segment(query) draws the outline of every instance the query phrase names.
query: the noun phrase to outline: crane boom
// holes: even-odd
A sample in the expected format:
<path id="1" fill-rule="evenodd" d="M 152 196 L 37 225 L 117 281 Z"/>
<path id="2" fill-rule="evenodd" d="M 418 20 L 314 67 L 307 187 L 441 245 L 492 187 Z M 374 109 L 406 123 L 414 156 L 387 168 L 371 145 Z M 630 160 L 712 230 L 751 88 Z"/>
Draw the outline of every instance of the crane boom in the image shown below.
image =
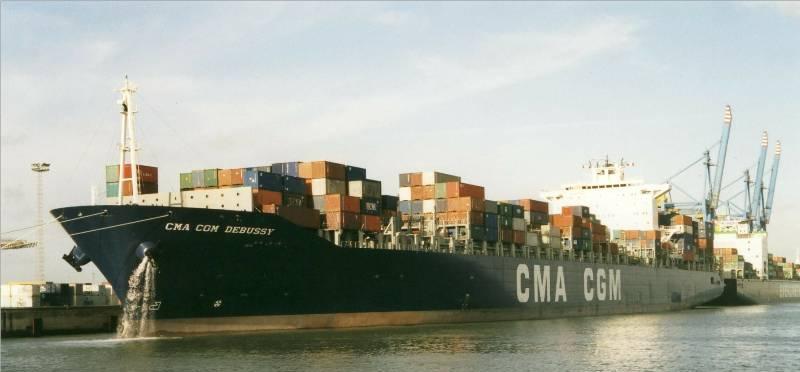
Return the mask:
<path id="1" fill-rule="evenodd" d="M 763 183 L 763 176 L 768 144 L 768 136 L 765 130 L 762 135 L 760 152 L 754 186 L 752 200 L 750 207 L 751 207 L 751 214 L 755 221 L 755 228 L 759 230 L 763 230 L 763 217 L 764 217 L 762 205 L 763 191 L 762 193 Z"/>
<path id="2" fill-rule="evenodd" d="M 781 145 L 780 141 L 777 141 L 774 159 L 772 164 L 771 175 L 768 194 L 766 202 L 764 219 L 764 223 L 767 224 L 771 216 L 774 195 L 777 176 L 780 159 L 781 151 Z"/>
<path id="3" fill-rule="evenodd" d="M 719 198 L 720 194 L 725 162 L 728 143 L 732 121 L 732 111 L 730 106 L 726 104 L 723 122 L 723 128 L 717 160 L 717 167 L 711 190 L 711 195 L 709 208 L 711 213 L 715 210 L 719 202 Z M 714 216 L 706 216 L 709 217 L 713 217 L 708 219 L 710 221 Z"/>

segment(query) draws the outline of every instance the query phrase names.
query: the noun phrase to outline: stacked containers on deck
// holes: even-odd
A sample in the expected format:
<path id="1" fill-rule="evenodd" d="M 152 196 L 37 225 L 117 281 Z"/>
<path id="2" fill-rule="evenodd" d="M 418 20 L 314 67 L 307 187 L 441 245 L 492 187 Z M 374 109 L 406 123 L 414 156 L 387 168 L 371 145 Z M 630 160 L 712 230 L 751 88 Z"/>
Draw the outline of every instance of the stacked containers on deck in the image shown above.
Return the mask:
<path id="1" fill-rule="evenodd" d="M 690 216 L 678 214 L 664 215 L 659 216 L 660 229 L 664 232 L 663 234 L 664 240 L 661 245 L 661 248 L 668 252 L 673 258 L 677 258 L 688 262 L 695 261 L 698 248 L 702 251 L 704 256 L 710 240 L 706 234 L 710 233 L 711 229 L 707 229 L 705 225 L 698 221 L 694 221 Z M 702 230 L 702 240 L 699 234 Z"/>
<path id="2" fill-rule="evenodd" d="M 739 255 L 736 248 L 715 248 L 713 251 L 718 264 L 726 275 L 734 271 L 734 277 L 742 277 L 744 273 L 739 271 L 739 262 L 741 261 L 743 266 L 744 259 L 742 255 Z"/>
<path id="3" fill-rule="evenodd" d="M 486 242 L 493 243 L 498 241 L 500 232 L 499 218 L 498 214 L 499 210 L 497 201 L 485 200 L 484 207 L 484 223 L 485 227 L 484 236 Z"/>
<path id="4" fill-rule="evenodd" d="M 628 255 L 640 258 L 655 259 L 660 251 L 661 243 L 661 236 L 662 232 L 659 230 L 614 230 L 613 241 L 621 248 L 625 250 Z"/>
<path id="5" fill-rule="evenodd" d="M 527 224 L 524 218 L 524 208 L 515 201 L 498 202 L 498 218 L 499 234 L 498 238 L 502 243 L 526 244 L 527 234 L 526 236 Z"/>
<path id="6" fill-rule="evenodd" d="M 143 165 L 137 165 L 138 189 L 138 194 L 151 194 L 158 193 L 158 167 Z M 119 165 L 108 165 L 105 170 L 106 176 L 106 197 L 118 197 L 120 190 L 119 169 Z M 133 189 L 131 181 L 122 181 L 122 196 L 129 196 L 133 195 Z M 123 178 L 127 179 L 132 177 L 131 168 L 131 164 L 125 164 L 123 170 Z"/>

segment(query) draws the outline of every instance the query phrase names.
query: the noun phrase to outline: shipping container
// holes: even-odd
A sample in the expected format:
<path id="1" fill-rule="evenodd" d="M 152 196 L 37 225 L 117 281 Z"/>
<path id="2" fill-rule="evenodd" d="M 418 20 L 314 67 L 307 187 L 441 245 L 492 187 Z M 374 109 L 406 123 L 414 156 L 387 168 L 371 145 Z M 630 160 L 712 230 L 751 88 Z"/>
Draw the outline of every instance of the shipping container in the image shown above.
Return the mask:
<path id="1" fill-rule="evenodd" d="M 526 221 L 522 218 L 512 218 L 512 229 L 516 231 L 525 231 L 526 229 Z"/>
<path id="2" fill-rule="evenodd" d="M 218 186 L 220 187 L 231 186 L 231 169 L 220 169 L 218 172 Z"/>
<path id="3" fill-rule="evenodd" d="M 450 199 L 436 199 L 435 202 L 435 210 L 437 213 L 441 213 L 449 211 L 448 210 L 448 200 Z"/>
<path id="4" fill-rule="evenodd" d="M 513 243 L 519 245 L 524 245 L 526 242 L 526 233 L 527 232 L 523 231 L 514 230 L 512 234 L 513 234 Z"/>
<path id="5" fill-rule="evenodd" d="M 537 212 L 547 214 L 549 213 L 549 203 L 531 199 L 520 199 L 518 205 L 523 207 L 524 211 L 529 212 Z"/>
<path id="6" fill-rule="evenodd" d="M 534 226 L 539 226 L 543 225 L 548 224 L 549 214 L 545 213 L 533 211 L 525 211 L 524 216 L 525 220 L 529 223 Z"/>
<path id="7" fill-rule="evenodd" d="M 411 197 L 411 187 L 401 187 L 398 189 L 399 201 L 408 201 L 412 200 Z"/>
<path id="8" fill-rule="evenodd" d="M 318 196 L 321 195 L 329 195 L 333 194 L 346 195 L 346 182 L 342 180 L 322 178 L 316 178 L 312 180 L 312 195 Z"/>
<path id="9" fill-rule="evenodd" d="M 281 192 L 276 191 L 256 189 L 252 189 L 253 199 L 255 206 L 272 204 L 279 205 L 283 205 L 283 196 Z"/>
<path id="10" fill-rule="evenodd" d="M 349 165 L 345 166 L 345 176 L 348 181 L 353 181 L 364 180 L 367 178 L 366 173 L 366 169 Z"/>
<path id="11" fill-rule="evenodd" d="M 492 228 L 496 230 L 498 229 L 498 215 L 496 214 L 488 213 L 484 213 L 484 224 L 485 224 L 487 228 Z"/>
<path id="12" fill-rule="evenodd" d="M 411 189 L 411 200 L 423 200 L 424 198 L 423 190 L 423 186 L 412 186 Z"/>
<path id="13" fill-rule="evenodd" d="M 255 170 L 245 170 L 243 178 L 243 185 L 257 189 L 281 192 L 283 188 L 281 176 L 278 174 Z"/>
<path id="14" fill-rule="evenodd" d="M 361 215 L 361 224 L 364 231 L 371 232 L 377 232 L 381 231 L 381 220 L 380 216 L 374 215 Z"/>
<path id="15" fill-rule="evenodd" d="M 423 202 L 420 200 L 412 200 L 411 203 L 411 214 L 419 214 L 423 213 Z"/>
<path id="16" fill-rule="evenodd" d="M 326 211 L 326 197 L 324 196 L 312 196 L 312 203 L 311 207 L 317 210 L 321 213 L 325 213 Z"/>
<path id="17" fill-rule="evenodd" d="M 523 219 L 524 217 L 524 210 L 522 206 L 518 205 L 512 205 L 511 207 L 512 213 L 512 217 L 514 218 L 518 218 Z"/>
<path id="18" fill-rule="evenodd" d="M 485 199 L 485 192 L 483 187 L 481 186 L 474 185 L 461 182 L 447 182 L 446 185 L 448 198 L 459 197 L 471 197 L 481 199 Z"/>
<path id="19" fill-rule="evenodd" d="M 554 225 L 554 226 L 563 228 L 564 227 L 577 226 L 581 226 L 581 218 L 577 216 L 567 215 L 550 215 L 550 224 Z"/>
<path id="20" fill-rule="evenodd" d="M 180 173 L 179 180 L 180 189 L 183 190 L 193 189 L 194 187 L 192 177 L 192 173 Z"/>
<path id="21" fill-rule="evenodd" d="M 201 188 L 205 187 L 204 172 L 203 170 L 193 170 L 192 173 L 192 180 L 193 188 Z"/>
<path id="22" fill-rule="evenodd" d="M 276 174 L 292 176 L 299 177 L 299 162 L 286 162 L 284 163 L 273 163 L 271 166 L 271 172 Z"/>
<path id="23" fill-rule="evenodd" d="M 397 211 L 400 213 L 406 214 L 410 214 L 411 212 L 411 201 L 409 200 L 400 200 L 398 203 Z"/>
<path id="24" fill-rule="evenodd" d="M 311 162 L 312 172 L 312 178 L 317 179 L 331 179 L 343 181 L 346 181 L 346 170 L 344 165 L 342 164 L 326 161 L 315 161 Z"/>
<path id="25" fill-rule="evenodd" d="M 296 194 L 287 192 L 283 192 L 283 206 L 308 208 L 307 196 L 301 194 Z"/>
<path id="26" fill-rule="evenodd" d="M 485 240 L 486 232 L 485 228 L 483 226 L 477 225 L 470 225 L 469 232 L 470 236 L 469 237 L 470 239 L 475 240 L 481 241 Z"/>
<path id="27" fill-rule="evenodd" d="M 318 229 L 320 225 L 319 211 L 310 208 L 291 206 L 281 206 L 273 204 L 262 205 L 262 212 L 272 214 L 276 214 L 301 227 L 307 228 Z"/>
<path id="28" fill-rule="evenodd" d="M 355 230 L 360 229 L 361 221 L 360 215 L 358 213 L 346 212 L 325 212 L 325 228 L 329 230 Z"/>
<path id="29" fill-rule="evenodd" d="M 513 241 L 513 230 L 509 229 L 500 229 L 499 232 L 499 240 L 503 242 L 504 243 L 512 243 Z"/>
<path id="30" fill-rule="evenodd" d="M 499 230 L 495 227 L 488 227 L 488 225 L 485 229 L 484 239 L 488 242 L 495 242 L 498 240 Z"/>
<path id="31" fill-rule="evenodd" d="M 272 168 L 269 164 L 268 166 L 262 166 L 248 167 L 242 168 L 243 174 L 247 171 L 260 171 L 270 173 L 275 173 L 277 172 L 272 172 Z"/>
<path id="32" fill-rule="evenodd" d="M 107 183 L 114 182 L 118 182 L 119 180 L 119 166 L 118 164 L 116 165 L 107 165 L 105 169 L 106 169 L 106 174 L 105 179 Z"/>
<path id="33" fill-rule="evenodd" d="M 500 214 L 499 216 L 498 214 L 498 220 L 499 228 L 502 229 L 512 229 L 513 225 L 513 219 L 512 217 Z"/>
<path id="34" fill-rule="evenodd" d="M 442 199 L 447 198 L 447 183 L 436 183 L 434 186 L 434 197 L 437 199 Z"/>
<path id="35" fill-rule="evenodd" d="M 388 210 L 395 211 L 398 209 L 398 205 L 399 199 L 397 196 L 387 195 L 382 195 L 381 197 L 381 201 L 382 209 L 384 210 Z"/>
<path id="36" fill-rule="evenodd" d="M 485 206 L 483 200 L 475 198 L 469 197 L 461 197 L 457 198 L 451 198 L 447 199 L 447 205 L 448 211 L 456 212 L 473 211 L 483 212 Z"/>
<path id="37" fill-rule="evenodd" d="M 589 208 L 584 206 L 563 206 L 561 215 L 575 216 L 582 217 L 588 217 L 590 213 L 589 212 Z"/>
<path id="38" fill-rule="evenodd" d="M 483 213 L 479 212 L 469 212 L 463 211 L 461 212 L 453 212 L 441 213 L 437 214 L 441 224 L 469 225 L 484 225 Z"/>
<path id="39" fill-rule="evenodd" d="M 422 201 L 423 203 L 423 213 L 435 213 L 437 212 L 436 208 L 437 200 L 433 199 L 427 199 Z"/>
<path id="40" fill-rule="evenodd" d="M 498 202 L 497 205 L 497 213 L 502 216 L 513 217 L 512 204 L 502 202 Z"/>
<path id="41" fill-rule="evenodd" d="M 421 183 L 423 185 L 433 185 L 438 183 L 455 182 L 460 182 L 460 177 L 443 173 L 437 172 L 422 172 Z"/>
<path id="42" fill-rule="evenodd" d="M 117 182 L 107 182 L 106 185 L 106 197 L 118 197 L 119 195 L 119 183 Z"/>
<path id="43" fill-rule="evenodd" d="M 381 181 L 363 179 L 361 180 L 348 181 L 348 195 L 356 197 L 366 197 L 377 198 L 381 197 Z"/>
<path id="44" fill-rule="evenodd" d="M 367 215 L 380 215 L 382 210 L 382 198 L 360 198 L 361 209 L 361 213 Z"/>
<path id="45" fill-rule="evenodd" d="M 212 169 L 203 169 L 204 178 L 204 182 L 203 187 L 218 187 L 218 173 L 219 169 L 214 168 Z"/>
<path id="46" fill-rule="evenodd" d="M 531 246 L 534 247 L 540 246 L 539 237 L 538 233 L 532 232 L 527 232 L 526 234 L 525 245 Z"/>
<path id="47" fill-rule="evenodd" d="M 298 177 L 306 179 L 311 179 L 313 178 L 312 167 L 312 163 L 310 162 L 300 162 L 298 165 Z"/>
<path id="48" fill-rule="evenodd" d="M 184 207 L 195 208 L 217 209 L 243 211 L 254 211 L 254 202 L 259 196 L 254 194 L 253 189 L 249 187 L 244 186 L 242 187 L 234 187 L 222 189 L 201 189 L 181 191 L 181 199 Z M 255 204 L 259 209 L 262 204 Z M 263 203 L 267 205 L 273 203 Z"/>
<path id="49" fill-rule="evenodd" d="M 137 165 L 137 175 L 139 182 L 148 183 L 158 183 L 158 168 L 153 166 L 141 165 Z M 131 164 L 125 164 L 123 168 L 123 178 L 132 178 L 131 168 Z"/>
<path id="50" fill-rule="evenodd" d="M 326 212 L 340 212 L 338 211 L 346 212 L 359 213 L 361 208 L 361 204 L 359 198 L 338 194 L 331 194 L 326 196 L 326 203 L 325 201 Z"/>
<path id="51" fill-rule="evenodd" d="M 306 194 L 306 186 L 305 181 L 303 178 L 285 175 L 281 178 L 282 186 L 282 191 L 294 194 Z"/>
<path id="52" fill-rule="evenodd" d="M 433 185 L 424 185 L 422 186 L 423 194 L 423 199 L 435 199 L 435 186 Z"/>
<path id="53" fill-rule="evenodd" d="M 484 203 L 484 211 L 487 213 L 497 214 L 498 212 L 498 203 L 495 201 L 489 200 L 485 200 Z"/>

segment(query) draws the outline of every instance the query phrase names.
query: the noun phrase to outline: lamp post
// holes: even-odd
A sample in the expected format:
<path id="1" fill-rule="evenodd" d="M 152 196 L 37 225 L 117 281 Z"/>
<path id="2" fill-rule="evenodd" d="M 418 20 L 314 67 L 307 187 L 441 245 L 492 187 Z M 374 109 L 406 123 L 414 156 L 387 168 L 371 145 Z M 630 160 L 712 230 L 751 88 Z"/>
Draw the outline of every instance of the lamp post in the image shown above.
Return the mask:
<path id="1" fill-rule="evenodd" d="M 44 275 L 44 247 L 43 243 L 44 239 L 43 204 L 43 173 L 50 170 L 50 163 L 32 163 L 31 168 L 37 175 L 37 221 L 38 229 L 37 233 L 36 258 L 36 280 L 42 282 L 45 280 Z"/>

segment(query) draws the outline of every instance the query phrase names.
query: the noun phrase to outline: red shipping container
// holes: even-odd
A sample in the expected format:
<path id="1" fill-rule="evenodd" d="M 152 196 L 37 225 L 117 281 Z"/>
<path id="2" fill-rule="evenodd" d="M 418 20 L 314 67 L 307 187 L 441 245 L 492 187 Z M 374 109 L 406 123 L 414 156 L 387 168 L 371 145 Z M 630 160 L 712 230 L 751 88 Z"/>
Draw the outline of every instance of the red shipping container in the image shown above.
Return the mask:
<path id="1" fill-rule="evenodd" d="M 158 169 L 157 167 L 142 165 L 137 165 L 137 175 L 139 179 L 139 182 L 146 183 L 158 183 Z M 123 174 L 124 178 L 130 178 L 132 177 L 130 164 L 125 164 L 123 168 Z"/>
<path id="2" fill-rule="evenodd" d="M 264 205 L 269 204 L 282 205 L 283 197 L 281 192 L 257 189 L 253 189 L 253 199 L 255 205 Z"/>
<path id="3" fill-rule="evenodd" d="M 515 231 L 517 230 L 513 231 L 513 243 L 518 244 L 525 244 L 526 240 L 526 232 L 524 231 Z"/>
<path id="4" fill-rule="evenodd" d="M 518 201 L 519 205 L 523 207 L 525 211 L 530 211 L 544 213 L 549 213 L 549 207 L 548 203 L 531 199 L 521 199 Z"/>
<path id="5" fill-rule="evenodd" d="M 500 240 L 505 243 L 512 243 L 513 241 L 513 230 L 509 229 L 501 229 L 500 232 Z"/>
<path id="6" fill-rule="evenodd" d="M 577 216 L 565 215 L 551 215 L 551 225 L 562 228 L 564 227 L 581 226 L 581 218 Z"/>
<path id="7" fill-rule="evenodd" d="M 364 230 L 370 232 L 377 232 L 381 231 L 381 216 L 365 215 L 361 216 L 362 221 L 362 225 Z"/>
<path id="8" fill-rule="evenodd" d="M 483 212 L 485 207 L 484 200 L 470 197 L 461 197 L 459 198 L 451 198 L 447 199 L 447 208 L 449 212 L 467 212 L 474 211 Z"/>
<path id="9" fill-rule="evenodd" d="M 356 213 L 360 212 L 360 199 L 356 197 L 349 196 L 337 194 L 331 194 L 325 196 L 325 207 L 326 211 L 335 212 L 339 212 L 339 211 Z"/>

